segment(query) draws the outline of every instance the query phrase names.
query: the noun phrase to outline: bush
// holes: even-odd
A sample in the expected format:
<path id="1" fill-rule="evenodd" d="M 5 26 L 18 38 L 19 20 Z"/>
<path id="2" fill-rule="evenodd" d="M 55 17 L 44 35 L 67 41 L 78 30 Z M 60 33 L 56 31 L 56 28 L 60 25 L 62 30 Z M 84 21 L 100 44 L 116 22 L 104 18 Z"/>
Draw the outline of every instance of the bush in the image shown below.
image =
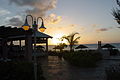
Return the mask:
<path id="1" fill-rule="evenodd" d="M 33 64 L 32 63 L 24 62 L 0 62 L 0 80 L 34 80 L 34 79 Z M 38 64 L 38 76 L 39 74 L 38 79 L 41 80 L 45 80 L 43 76 L 42 75 L 42 71 L 40 66 Z"/>
<path id="2" fill-rule="evenodd" d="M 109 67 L 107 69 L 106 67 L 105 73 L 106 71 L 107 80 L 120 80 L 120 65 L 113 65 Z"/>
<path id="3" fill-rule="evenodd" d="M 78 51 L 76 52 L 68 52 L 64 54 L 64 59 L 70 63 L 70 64 L 81 67 L 96 67 L 96 62 L 102 59 L 102 57 L 100 53 L 93 51 Z"/>

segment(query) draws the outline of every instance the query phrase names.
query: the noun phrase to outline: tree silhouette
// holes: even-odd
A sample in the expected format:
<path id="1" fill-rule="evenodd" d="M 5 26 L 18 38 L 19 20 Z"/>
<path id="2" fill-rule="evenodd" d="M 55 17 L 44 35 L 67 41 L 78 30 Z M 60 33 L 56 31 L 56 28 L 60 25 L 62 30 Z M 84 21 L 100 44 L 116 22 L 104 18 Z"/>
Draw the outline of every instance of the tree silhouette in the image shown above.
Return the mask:
<path id="1" fill-rule="evenodd" d="M 74 51 L 73 47 L 77 42 L 78 44 L 78 39 L 80 39 L 80 37 L 76 37 L 75 39 L 75 35 L 78 34 L 80 33 L 78 33 L 73 33 L 67 36 L 63 36 L 62 38 L 67 40 L 69 44 L 70 50 L 70 51 Z"/>
<path id="2" fill-rule="evenodd" d="M 60 51 L 61 53 L 65 47 L 66 47 L 68 46 L 64 43 L 59 43 L 58 45 L 53 48 L 54 49 L 59 49 Z"/>
<path id="3" fill-rule="evenodd" d="M 113 8 L 112 14 L 119 25 L 120 25 L 120 1 L 118 0 L 116 0 L 116 2 L 118 6 L 118 8 L 114 9 Z M 118 26 L 118 28 L 119 28 L 119 27 Z"/>

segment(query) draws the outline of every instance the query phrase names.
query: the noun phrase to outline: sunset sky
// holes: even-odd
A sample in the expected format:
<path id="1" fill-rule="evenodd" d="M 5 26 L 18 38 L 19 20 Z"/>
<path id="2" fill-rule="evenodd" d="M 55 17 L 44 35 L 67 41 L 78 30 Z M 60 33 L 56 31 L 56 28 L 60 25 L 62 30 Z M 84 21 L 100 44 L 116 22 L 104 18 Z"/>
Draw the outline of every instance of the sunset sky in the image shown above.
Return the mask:
<path id="1" fill-rule="evenodd" d="M 30 14 L 37 17 L 39 16 L 43 17 L 45 24 L 46 28 L 47 28 L 45 32 L 43 33 L 46 33 L 54 37 L 52 38 L 54 39 L 50 40 L 49 44 L 58 44 L 56 43 L 58 39 L 59 38 L 64 35 L 67 35 L 74 32 L 78 32 L 80 34 L 77 36 L 81 36 L 79 43 L 82 44 L 98 43 L 97 42 L 97 41 L 101 41 L 104 43 L 113 43 L 120 42 L 120 28 L 118 28 L 120 25 L 118 25 L 111 13 L 112 13 L 112 9 L 118 7 L 115 1 L 116 0 L 0 0 L 0 25 L 10 25 L 20 27 L 24 22 L 24 21 L 26 14 Z"/>

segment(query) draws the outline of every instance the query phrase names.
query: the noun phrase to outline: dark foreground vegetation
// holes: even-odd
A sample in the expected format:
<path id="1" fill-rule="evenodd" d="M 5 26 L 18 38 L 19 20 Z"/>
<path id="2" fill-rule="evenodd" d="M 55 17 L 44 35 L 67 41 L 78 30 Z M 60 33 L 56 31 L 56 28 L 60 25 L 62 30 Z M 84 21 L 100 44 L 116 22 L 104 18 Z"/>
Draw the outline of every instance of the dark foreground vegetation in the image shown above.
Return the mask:
<path id="1" fill-rule="evenodd" d="M 23 62 L 0 62 L 0 80 L 34 80 L 34 72 L 33 69 L 34 71 L 33 67 L 33 63 Z M 42 70 L 39 64 L 38 66 L 38 80 L 45 80 L 45 79 L 42 75 Z"/>
<path id="2" fill-rule="evenodd" d="M 87 68 L 92 67 L 96 67 L 97 66 L 96 63 L 103 58 L 102 57 L 102 56 L 99 52 L 95 51 L 77 51 L 75 52 L 64 52 L 64 56 L 63 56 L 66 61 L 71 64 L 79 67 Z"/>
<path id="3" fill-rule="evenodd" d="M 106 71 L 107 80 L 120 80 L 120 64 L 116 65 L 111 65 L 110 67 L 106 68 L 106 70 L 105 73 Z"/>

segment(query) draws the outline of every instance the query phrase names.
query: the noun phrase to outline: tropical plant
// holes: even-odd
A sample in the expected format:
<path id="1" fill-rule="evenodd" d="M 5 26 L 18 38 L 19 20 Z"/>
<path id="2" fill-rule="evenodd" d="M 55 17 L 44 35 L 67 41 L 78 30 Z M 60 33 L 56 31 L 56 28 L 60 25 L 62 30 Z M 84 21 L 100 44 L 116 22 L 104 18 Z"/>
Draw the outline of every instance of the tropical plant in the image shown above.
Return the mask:
<path id="1" fill-rule="evenodd" d="M 120 23 L 120 1 L 118 0 L 116 0 L 117 4 L 119 7 L 115 9 L 113 9 L 112 14 L 119 25 Z M 120 28 L 119 26 L 118 28 Z"/>
<path id="2" fill-rule="evenodd" d="M 61 53 L 65 47 L 66 47 L 68 46 L 64 43 L 59 43 L 58 45 L 53 48 L 54 49 L 59 49 L 60 51 Z"/>
<path id="3" fill-rule="evenodd" d="M 78 39 L 80 39 L 80 37 L 79 36 L 75 38 L 75 35 L 80 33 L 75 32 L 77 33 L 73 33 L 67 36 L 63 36 L 62 39 L 66 39 L 68 41 L 70 49 L 70 51 L 74 51 L 73 47 L 77 42 L 78 44 Z"/>
<path id="4" fill-rule="evenodd" d="M 72 65 L 81 67 L 85 68 L 92 67 L 97 67 L 97 62 L 101 60 L 102 60 L 102 56 L 99 52 L 92 50 L 94 51 L 90 50 L 88 51 L 80 51 L 68 52 L 64 52 L 63 58 L 69 63 Z"/>

